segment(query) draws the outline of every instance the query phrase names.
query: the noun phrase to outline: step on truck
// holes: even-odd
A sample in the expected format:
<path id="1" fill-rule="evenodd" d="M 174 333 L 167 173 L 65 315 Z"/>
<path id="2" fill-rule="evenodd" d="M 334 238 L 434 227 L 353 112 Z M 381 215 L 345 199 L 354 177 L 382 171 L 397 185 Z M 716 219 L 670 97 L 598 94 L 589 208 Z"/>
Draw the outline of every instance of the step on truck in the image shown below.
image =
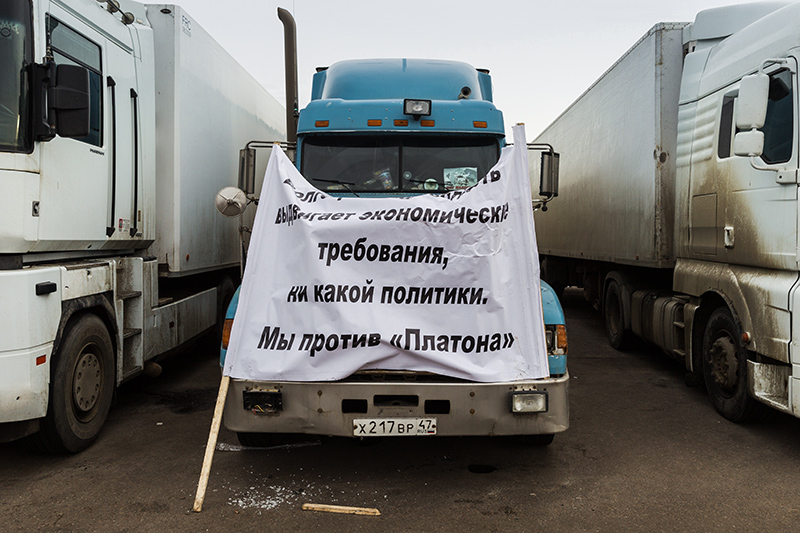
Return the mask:
<path id="1" fill-rule="evenodd" d="M 461 62 L 403 59 L 347 60 L 316 70 L 309 104 L 298 115 L 291 112 L 296 92 L 293 45 L 294 21 L 286 11 L 278 10 L 287 30 L 287 126 L 290 154 L 296 154 L 296 167 L 323 195 L 358 196 L 365 202 L 376 196 L 409 196 L 452 191 L 474 185 L 477 178 L 486 174 L 498 160 L 505 136 L 503 116 L 493 103 L 490 73 Z M 569 425 L 568 404 L 567 338 L 563 311 L 551 288 L 542 283 L 541 294 L 550 376 L 529 382 L 479 383 L 411 371 L 359 371 L 343 380 L 320 382 L 257 382 L 231 378 L 224 416 L 226 428 L 236 432 L 242 445 L 268 445 L 274 433 L 307 433 L 351 437 L 363 436 L 354 420 L 369 420 L 384 435 L 396 434 L 382 428 L 397 420 L 419 420 L 436 424 L 438 435 L 526 435 L 537 444 L 548 444 Z M 533 202 L 538 207 L 555 195 L 555 155 L 550 146 L 544 146 L 546 156 L 530 164 L 545 165 L 543 199 L 538 194 Z M 535 390 L 546 400 L 526 407 L 511 401 L 514 391 Z M 252 168 L 255 147 L 271 143 L 250 143 L 242 153 L 243 169 Z M 239 302 L 238 290 L 225 318 L 228 332 Z M 471 168 L 473 176 L 451 175 L 446 169 Z M 243 181 L 253 183 L 252 173 L 243 170 Z M 223 339 L 223 365 L 228 339 Z M 373 170 L 386 167 L 381 174 Z"/>
<path id="2" fill-rule="evenodd" d="M 282 106 L 246 72 L 178 5 L 144 5 L 127 0 L 3 0 L 0 4 L 0 324 L 0 443 L 30 434 L 50 452 L 78 452 L 92 443 L 100 432 L 117 386 L 148 369 L 158 372 L 156 360 L 205 333 L 216 332 L 240 277 L 237 221 L 219 218 L 210 199 L 221 186 L 237 184 L 237 151 L 249 138 L 267 136 L 279 139 L 285 135 Z"/>
<path id="3" fill-rule="evenodd" d="M 616 348 L 624 348 L 633 335 L 649 341 L 686 366 L 688 384 L 704 383 L 716 411 L 733 422 L 759 419 L 769 407 L 800 417 L 800 365 L 798 307 L 800 300 L 798 230 L 798 75 L 800 4 L 765 2 L 716 8 L 700 12 L 692 23 L 658 23 L 536 139 L 558 145 L 562 155 L 560 199 L 545 216 L 536 216 L 544 278 L 559 290 L 565 286 L 583 286 L 587 299 L 603 310 L 609 342 Z"/>

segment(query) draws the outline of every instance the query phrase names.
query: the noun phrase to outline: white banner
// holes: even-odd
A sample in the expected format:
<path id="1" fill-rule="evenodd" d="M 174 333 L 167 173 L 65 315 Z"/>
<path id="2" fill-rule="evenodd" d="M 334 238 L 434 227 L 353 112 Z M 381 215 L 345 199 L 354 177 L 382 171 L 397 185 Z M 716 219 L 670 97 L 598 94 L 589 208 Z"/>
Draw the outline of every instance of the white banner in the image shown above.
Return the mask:
<path id="1" fill-rule="evenodd" d="M 281 151 L 273 148 L 254 226 L 243 283 L 223 373 L 234 378 L 262 381 L 325 381 L 342 379 L 362 369 L 423 371 L 481 382 L 512 381 L 548 377 L 541 303 L 538 258 L 533 222 L 524 127 L 514 127 L 515 146 L 504 148 L 499 161 L 488 174 L 467 190 L 402 198 L 333 198 L 310 185 Z"/>

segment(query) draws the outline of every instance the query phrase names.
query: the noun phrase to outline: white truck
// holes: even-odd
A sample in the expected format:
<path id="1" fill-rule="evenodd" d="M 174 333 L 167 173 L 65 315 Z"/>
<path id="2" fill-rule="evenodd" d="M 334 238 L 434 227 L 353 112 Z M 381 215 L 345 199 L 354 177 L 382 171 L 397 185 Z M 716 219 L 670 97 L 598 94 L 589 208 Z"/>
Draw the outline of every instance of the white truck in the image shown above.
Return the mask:
<path id="1" fill-rule="evenodd" d="M 180 7 L 111 0 L 4 0 L 0 4 L 0 316 L 0 442 L 34 433 L 44 450 L 59 453 L 81 451 L 95 440 L 106 418 L 116 386 L 144 371 L 155 359 L 206 333 L 215 333 L 239 278 L 240 222 L 217 216 L 211 199 L 219 188 L 237 183 L 238 148 L 250 138 L 284 138 L 283 108 Z"/>
<path id="2" fill-rule="evenodd" d="M 544 278 L 556 287 L 583 286 L 587 299 L 603 309 L 608 337 L 613 347 L 622 348 L 632 333 L 657 345 L 688 368 L 687 382 L 704 382 L 716 411 L 734 422 L 759 418 L 768 406 L 800 417 L 800 300 L 798 230 L 798 58 L 800 54 L 800 4 L 766 2 L 723 7 L 700 12 L 693 23 L 658 23 L 536 139 L 559 146 L 562 155 L 560 200 L 536 220 Z"/>

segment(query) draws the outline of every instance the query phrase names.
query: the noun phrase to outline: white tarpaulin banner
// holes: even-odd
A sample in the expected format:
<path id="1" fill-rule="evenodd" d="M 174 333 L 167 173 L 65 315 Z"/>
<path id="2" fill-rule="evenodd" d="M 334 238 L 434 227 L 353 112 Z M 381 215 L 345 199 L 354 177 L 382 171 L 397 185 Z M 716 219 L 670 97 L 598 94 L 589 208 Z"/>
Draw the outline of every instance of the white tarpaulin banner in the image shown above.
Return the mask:
<path id="1" fill-rule="evenodd" d="M 533 222 L 524 127 L 514 128 L 515 145 L 503 149 L 499 161 L 488 174 L 467 190 L 402 198 L 332 197 L 311 186 L 281 151 L 273 148 L 255 221 L 238 307 L 223 372 L 234 378 L 262 381 L 325 381 L 342 379 L 362 369 L 423 371 L 481 382 L 515 381 L 549 376 L 541 306 L 538 258 Z"/>

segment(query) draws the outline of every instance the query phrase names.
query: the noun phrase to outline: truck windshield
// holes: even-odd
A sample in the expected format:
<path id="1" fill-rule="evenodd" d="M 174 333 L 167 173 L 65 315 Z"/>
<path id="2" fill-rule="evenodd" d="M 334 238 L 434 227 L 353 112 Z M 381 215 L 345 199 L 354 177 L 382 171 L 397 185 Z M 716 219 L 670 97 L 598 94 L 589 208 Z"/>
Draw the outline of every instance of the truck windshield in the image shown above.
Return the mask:
<path id="1" fill-rule="evenodd" d="M 30 33 L 31 23 L 31 8 L 29 0 L 3 0 L 0 4 L 0 151 L 29 152 L 31 141 L 29 133 L 29 112 L 27 68 L 32 61 L 32 41 Z"/>
<path id="2" fill-rule="evenodd" d="M 499 156 L 499 143 L 495 138 L 453 137 L 343 136 L 331 137 L 316 136 L 306 138 L 302 145 L 302 173 L 314 186 L 324 191 L 380 193 L 407 193 L 442 192 L 464 189 L 476 184 L 479 178 L 483 177 L 497 161 Z"/>

